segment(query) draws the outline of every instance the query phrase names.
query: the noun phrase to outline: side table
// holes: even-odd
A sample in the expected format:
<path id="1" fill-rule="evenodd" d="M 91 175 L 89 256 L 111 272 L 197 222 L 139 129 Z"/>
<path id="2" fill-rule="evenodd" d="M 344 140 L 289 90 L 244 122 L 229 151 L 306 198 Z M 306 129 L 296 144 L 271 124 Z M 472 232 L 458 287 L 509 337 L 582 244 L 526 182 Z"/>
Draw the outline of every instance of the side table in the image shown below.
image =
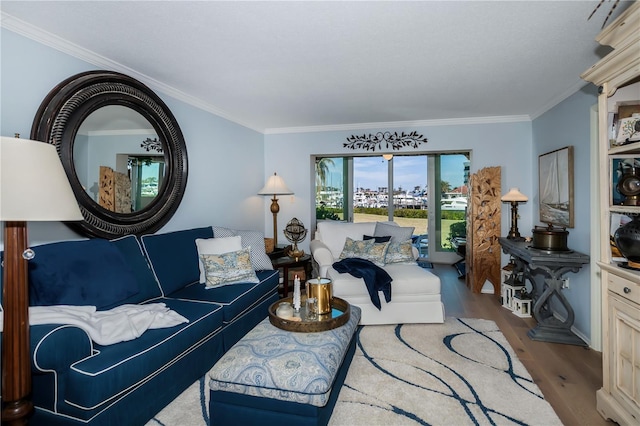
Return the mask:
<path id="1" fill-rule="evenodd" d="M 305 275 L 306 279 L 311 279 L 312 268 L 311 255 L 307 254 L 304 255 L 297 260 L 284 254 L 284 251 L 278 251 L 269 254 L 274 269 L 282 270 L 283 274 L 282 291 L 281 293 L 282 297 L 287 297 L 289 292 L 289 269 L 304 267 Z"/>
<path id="2" fill-rule="evenodd" d="M 572 250 L 561 252 L 553 252 L 532 248 L 525 242 L 516 241 L 500 237 L 499 242 L 504 253 L 513 256 L 515 266 L 512 273 L 518 274 L 522 273 L 523 279 L 530 281 L 533 287 L 533 315 L 538 325 L 527 333 L 532 340 L 587 346 L 585 342 L 571 330 L 575 317 L 574 312 L 568 300 L 562 293 L 563 276 L 568 272 L 578 272 L 583 265 L 589 263 L 589 256 Z M 567 313 L 565 320 L 560 320 L 554 316 L 551 306 L 551 298 L 556 298 L 560 305 Z"/>

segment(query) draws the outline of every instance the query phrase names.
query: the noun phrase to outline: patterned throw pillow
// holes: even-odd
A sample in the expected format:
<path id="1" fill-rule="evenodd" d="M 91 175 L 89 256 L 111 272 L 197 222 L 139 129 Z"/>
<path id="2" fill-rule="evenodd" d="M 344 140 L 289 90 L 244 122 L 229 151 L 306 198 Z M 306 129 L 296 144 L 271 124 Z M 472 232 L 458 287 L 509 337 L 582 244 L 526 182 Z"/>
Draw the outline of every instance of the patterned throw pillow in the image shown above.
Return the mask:
<path id="1" fill-rule="evenodd" d="M 394 263 L 407 264 L 415 264 L 416 262 L 413 252 L 411 239 L 403 242 L 390 243 L 386 254 L 385 261 L 388 264 Z"/>
<path id="2" fill-rule="evenodd" d="M 241 240 L 241 236 L 233 236 L 231 237 L 224 237 L 204 239 L 196 239 L 195 241 L 198 253 L 199 256 L 205 254 L 219 254 L 242 250 Z M 206 273 L 204 265 L 201 259 L 199 257 L 200 281 L 198 281 L 202 284 L 206 282 Z"/>
<path id="3" fill-rule="evenodd" d="M 384 266 L 386 253 L 390 243 L 388 242 L 380 243 L 376 243 L 374 239 L 364 240 L 354 240 L 348 237 L 347 238 L 342 252 L 340 255 L 339 259 L 352 258 L 359 258 L 368 260 L 379 266 Z"/>
<path id="4" fill-rule="evenodd" d="M 393 243 L 406 241 L 412 237 L 415 227 L 402 227 L 390 224 L 383 223 L 377 221 L 374 233 L 374 237 L 383 236 L 391 236 L 391 242 Z"/>
<path id="5" fill-rule="evenodd" d="M 214 288 L 232 284 L 243 283 L 258 283 L 259 281 L 252 266 L 250 258 L 250 246 L 238 251 L 220 254 L 204 254 L 199 256 L 205 266 L 206 276 L 205 288 Z"/>

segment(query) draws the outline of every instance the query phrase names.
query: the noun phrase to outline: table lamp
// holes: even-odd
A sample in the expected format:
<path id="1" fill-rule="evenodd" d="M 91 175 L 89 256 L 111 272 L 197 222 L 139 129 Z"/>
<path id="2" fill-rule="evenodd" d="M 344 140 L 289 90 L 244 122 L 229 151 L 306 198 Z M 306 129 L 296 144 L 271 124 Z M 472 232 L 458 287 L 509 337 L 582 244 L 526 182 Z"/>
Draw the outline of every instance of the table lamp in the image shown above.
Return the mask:
<path id="1" fill-rule="evenodd" d="M 273 215 L 274 241 L 274 246 L 277 246 L 277 214 L 280 210 L 277 195 L 290 195 L 294 193 L 286 186 L 283 179 L 275 173 L 271 176 L 270 176 L 265 185 L 258 193 L 260 195 L 272 195 L 270 210 Z"/>
<path id="2" fill-rule="evenodd" d="M 528 197 L 524 195 L 520 192 L 518 188 L 510 188 L 509 192 L 501 197 L 502 202 L 511 202 L 511 227 L 507 238 L 512 240 L 519 241 L 525 240 L 520 235 L 517 224 L 518 212 L 518 203 L 522 203 L 528 201 Z"/>
<path id="3" fill-rule="evenodd" d="M 70 221 L 83 219 L 75 197 L 54 145 L 31 140 L 7 137 L 0 137 L 0 221 L 4 222 L 3 296 L 4 318 L 2 349 L 2 424 L 27 424 L 27 418 L 33 410 L 33 403 L 28 399 L 31 392 L 31 374 L 28 306 L 29 300 L 27 261 L 34 257 L 34 252 L 28 247 L 26 221 Z"/>

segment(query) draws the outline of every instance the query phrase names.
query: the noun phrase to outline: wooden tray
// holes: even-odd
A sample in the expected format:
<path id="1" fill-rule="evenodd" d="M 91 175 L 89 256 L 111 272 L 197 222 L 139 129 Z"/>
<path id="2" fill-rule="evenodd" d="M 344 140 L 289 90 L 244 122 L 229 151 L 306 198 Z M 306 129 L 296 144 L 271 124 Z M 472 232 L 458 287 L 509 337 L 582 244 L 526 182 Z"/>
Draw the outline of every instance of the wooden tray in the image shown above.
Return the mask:
<path id="1" fill-rule="evenodd" d="M 312 320 L 306 320 L 305 299 L 302 300 L 300 312 L 293 315 L 298 316 L 302 319 L 299 321 L 278 317 L 275 312 L 279 304 L 285 302 L 292 303 L 292 297 L 288 297 L 279 300 L 271 305 L 268 310 L 269 318 L 271 324 L 281 329 L 294 332 L 317 332 L 330 330 L 344 325 L 350 318 L 350 304 L 341 298 L 333 297 L 331 305 L 332 309 L 331 313 L 322 315 L 318 315 L 318 319 Z"/>

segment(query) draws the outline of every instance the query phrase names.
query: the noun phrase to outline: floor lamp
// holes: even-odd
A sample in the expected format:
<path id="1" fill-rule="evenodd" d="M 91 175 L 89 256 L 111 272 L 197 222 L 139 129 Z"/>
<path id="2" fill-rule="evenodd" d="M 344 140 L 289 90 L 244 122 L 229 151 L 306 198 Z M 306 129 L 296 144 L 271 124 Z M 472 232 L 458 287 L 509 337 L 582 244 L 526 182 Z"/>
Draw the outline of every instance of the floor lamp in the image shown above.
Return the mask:
<path id="1" fill-rule="evenodd" d="M 521 236 L 519 232 L 517 224 L 518 214 L 518 203 L 522 203 L 528 201 L 528 197 L 519 192 L 519 188 L 510 188 L 508 193 L 501 197 L 501 202 L 507 202 L 511 203 L 511 226 L 510 231 L 507 237 L 509 239 L 517 241 L 521 241 L 525 240 Z"/>
<path id="2" fill-rule="evenodd" d="M 27 261 L 35 255 L 28 247 L 26 222 L 31 221 L 61 221 L 82 220 L 83 218 L 55 147 L 46 143 L 18 138 L 0 137 L 0 221 L 4 222 L 3 296 L 4 318 L 2 349 L 2 406 L 1 417 L 3 425 L 25 425 L 34 408 L 29 398 L 31 391 L 31 373 L 28 307 L 29 303 L 28 276 Z"/>
<path id="3" fill-rule="evenodd" d="M 277 246 L 277 215 L 280 209 L 278 202 L 277 195 L 291 195 L 293 193 L 286 185 L 281 177 L 274 173 L 267 181 L 264 187 L 259 191 L 258 195 L 272 195 L 270 210 L 273 215 L 274 241 L 274 246 Z"/>

